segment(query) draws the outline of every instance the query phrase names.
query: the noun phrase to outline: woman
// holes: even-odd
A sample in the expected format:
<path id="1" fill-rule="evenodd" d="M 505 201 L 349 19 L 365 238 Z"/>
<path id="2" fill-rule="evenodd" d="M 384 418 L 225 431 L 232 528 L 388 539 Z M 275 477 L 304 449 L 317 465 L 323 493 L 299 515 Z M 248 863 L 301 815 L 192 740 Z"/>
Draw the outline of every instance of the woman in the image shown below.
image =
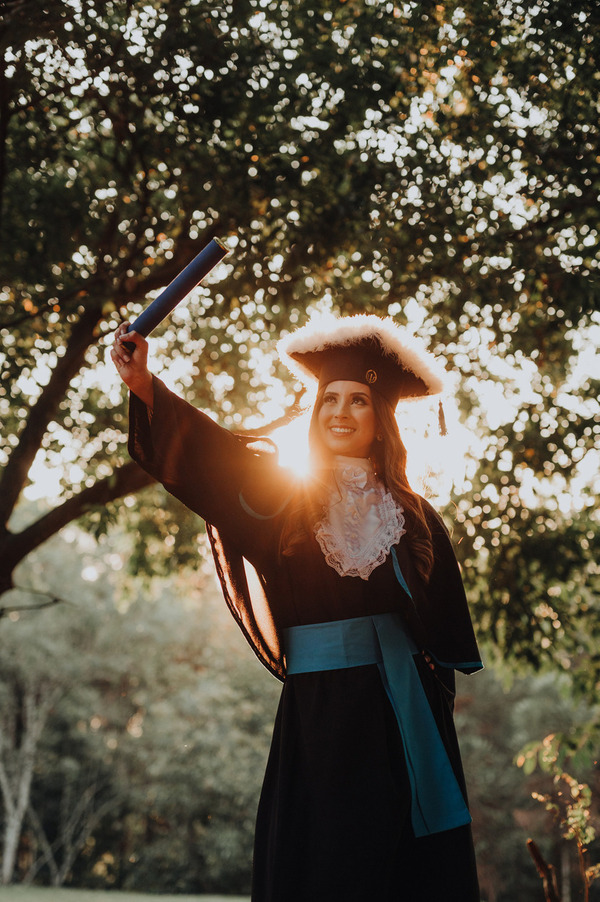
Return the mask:
<path id="1" fill-rule="evenodd" d="M 406 454 L 393 413 L 398 401 L 436 395 L 443 388 L 436 362 L 387 318 L 354 316 L 303 327 L 280 341 L 279 354 L 293 372 L 320 384 L 309 431 L 314 467 L 312 478 L 299 485 L 266 454 L 261 454 L 172 393 L 146 370 L 147 343 L 133 332 L 126 336 L 136 346 L 132 355 L 123 346 L 127 325 L 119 326 L 112 357 L 131 394 L 130 454 L 150 473 L 206 521 L 218 573 L 228 605 L 260 660 L 284 682 L 257 818 L 252 893 L 253 902 L 477 902 L 479 896 L 462 769 L 452 716 L 455 668 L 470 673 L 481 667 L 459 571 L 445 526 L 427 502 L 412 491 L 406 477 Z M 259 579 L 248 580 L 245 561 L 250 562 Z"/>

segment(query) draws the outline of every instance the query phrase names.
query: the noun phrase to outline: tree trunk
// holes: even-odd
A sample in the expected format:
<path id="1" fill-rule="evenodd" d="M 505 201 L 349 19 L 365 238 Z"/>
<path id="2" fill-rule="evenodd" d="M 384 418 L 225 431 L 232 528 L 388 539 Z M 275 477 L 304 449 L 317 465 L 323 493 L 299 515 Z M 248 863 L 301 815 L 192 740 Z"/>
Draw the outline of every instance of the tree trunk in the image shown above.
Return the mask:
<path id="1" fill-rule="evenodd" d="M 561 844 L 561 879 L 560 883 L 561 887 L 561 902 L 572 902 L 571 885 L 571 867 L 570 848 L 568 843 L 564 841 Z"/>
<path id="2" fill-rule="evenodd" d="M 54 886 L 54 879 L 58 869 L 57 868 L 52 847 L 47 838 L 41 821 L 31 803 L 28 807 L 28 816 L 34 831 L 37 840 L 42 850 L 42 855 L 35 859 L 25 875 L 23 879 L 23 884 L 31 885 L 36 875 L 46 863 L 48 865 L 51 876 L 51 880 Z"/>
<path id="3" fill-rule="evenodd" d="M 16 859 L 21 831 L 30 795 L 31 784 L 33 775 L 34 757 L 31 753 L 31 749 L 26 749 L 16 773 L 13 782 L 9 778 L 0 761 L 0 774 L 5 806 L 5 825 L 3 845 L 1 883 L 6 886 L 11 882 L 15 867 Z M 8 790 L 8 797 L 5 789 L 5 784 Z"/>
<path id="4" fill-rule="evenodd" d="M 3 841 L 1 879 L 2 885 L 8 885 L 12 880 L 23 822 L 29 805 L 35 760 L 39 741 L 51 709 L 62 690 L 56 686 L 43 688 L 31 686 L 18 687 L 18 695 L 22 695 L 22 712 L 23 731 L 19 741 L 16 734 L 11 749 L 8 745 L 8 736 L 0 729 L 0 791 L 3 798 L 5 813 L 5 827 Z"/>
<path id="5" fill-rule="evenodd" d="M 560 894 L 558 888 L 556 872 L 552 864 L 545 861 L 536 843 L 531 838 L 527 842 L 527 846 L 536 865 L 539 875 L 542 879 L 545 898 L 545 902 L 561 902 Z"/>
<path id="6" fill-rule="evenodd" d="M 95 505 L 103 505 L 125 495 L 135 493 L 156 481 L 133 462 L 128 462 L 108 476 L 70 498 L 34 522 L 20 533 L 5 532 L 0 538 L 0 596 L 14 587 L 13 574 L 16 567 L 27 555 L 66 525 L 80 517 Z M 0 617 L 4 611 L 0 607 Z"/>
<path id="7" fill-rule="evenodd" d="M 6 819 L 3 842 L 3 849 L 1 881 L 2 885 L 8 885 L 11 881 L 13 875 L 21 829 L 21 824 L 17 812 L 11 812 L 11 815 L 5 814 Z"/>
<path id="8" fill-rule="evenodd" d="M 0 528 L 5 529 L 17 501 L 26 482 L 27 476 L 48 426 L 67 390 L 72 379 L 84 363 L 87 350 L 94 340 L 94 330 L 101 318 L 101 310 L 91 306 L 73 326 L 66 354 L 59 358 L 49 380 L 29 412 L 25 426 L 19 435 L 18 445 L 14 448 L 0 478 Z"/>

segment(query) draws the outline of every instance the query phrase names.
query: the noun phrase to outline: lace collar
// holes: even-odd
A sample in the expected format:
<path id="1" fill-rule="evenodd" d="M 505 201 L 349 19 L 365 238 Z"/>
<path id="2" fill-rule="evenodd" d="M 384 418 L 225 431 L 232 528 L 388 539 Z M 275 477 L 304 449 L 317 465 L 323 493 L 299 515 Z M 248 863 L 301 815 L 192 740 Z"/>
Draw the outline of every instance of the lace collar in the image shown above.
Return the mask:
<path id="1" fill-rule="evenodd" d="M 378 479 L 369 460 L 360 458 L 336 457 L 333 470 L 328 502 L 324 515 L 315 527 L 315 536 L 329 566 L 342 576 L 355 576 L 366 580 L 374 569 L 384 562 L 391 549 L 405 533 L 403 509 Z"/>

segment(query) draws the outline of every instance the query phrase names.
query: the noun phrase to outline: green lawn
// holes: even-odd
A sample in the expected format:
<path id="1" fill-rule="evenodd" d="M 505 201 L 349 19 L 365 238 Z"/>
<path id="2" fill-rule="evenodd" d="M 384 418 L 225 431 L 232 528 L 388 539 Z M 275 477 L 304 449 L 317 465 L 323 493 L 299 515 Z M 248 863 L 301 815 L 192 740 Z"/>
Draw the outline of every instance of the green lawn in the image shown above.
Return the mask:
<path id="1" fill-rule="evenodd" d="M 249 902 L 248 897 L 232 896 L 220 896 L 160 895 L 113 891 L 97 891 L 91 890 L 43 888 L 35 887 L 12 886 L 1 888 L 0 895 L 2 902 Z"/>

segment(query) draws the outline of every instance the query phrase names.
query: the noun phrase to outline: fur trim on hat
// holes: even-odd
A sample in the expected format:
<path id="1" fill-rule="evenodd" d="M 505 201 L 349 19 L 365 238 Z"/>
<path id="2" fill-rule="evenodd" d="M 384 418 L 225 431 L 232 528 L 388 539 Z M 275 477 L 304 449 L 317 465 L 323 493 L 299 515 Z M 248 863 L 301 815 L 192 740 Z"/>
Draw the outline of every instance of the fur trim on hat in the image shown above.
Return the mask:
<path id="1" fill-rule="evenodd" d="M 307 324 L 284 337 L 276 345 L 281 360 L 291 372 L 305 384 L 314 384 L 315 376 L 302 362 L 293 358 L 291 354 L 300 354 L 324 350 L 329 347 L 348 347 L 363 339 L 372 337 L 378 339 L 385 355 L 392 358 L 402 367 L 412 372 L 426 384 L 429 396 L 441 393 L 444 389 L 444 370 L 439 361 L 428 352 L 420 340 L 401 329 L 390 317 L 382 318 L 374 315 L 362 314 L 340 317 L 329 314 L 317 314 L 312 317 Z"/>

